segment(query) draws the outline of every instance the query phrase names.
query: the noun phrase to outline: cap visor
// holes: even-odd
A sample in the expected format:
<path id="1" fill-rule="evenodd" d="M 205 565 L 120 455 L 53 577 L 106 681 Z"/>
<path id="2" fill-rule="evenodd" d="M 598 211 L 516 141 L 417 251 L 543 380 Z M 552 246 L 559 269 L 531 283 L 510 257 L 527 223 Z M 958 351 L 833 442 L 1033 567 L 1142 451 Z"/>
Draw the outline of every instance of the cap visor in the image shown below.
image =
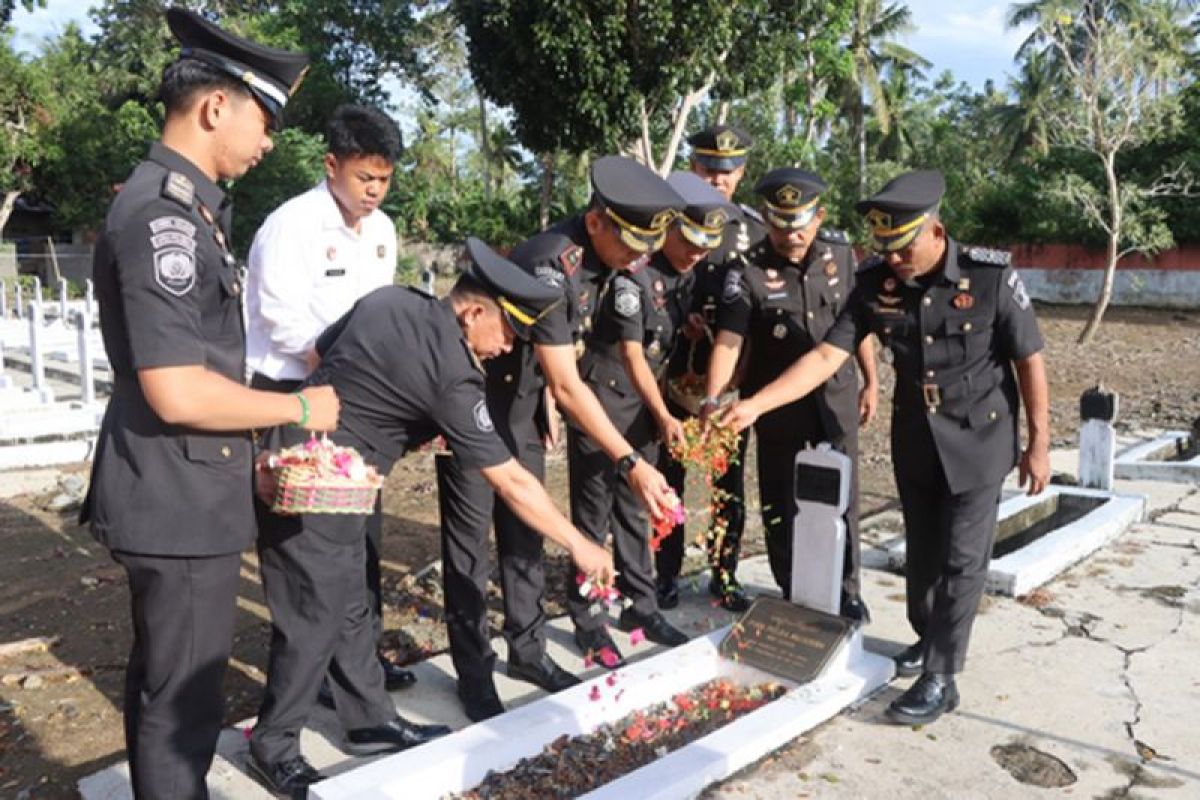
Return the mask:
<path id="1" fill-rule="evenodd" d="M 619 233 L 622 242 L 630 248 L 639 253 L 649 253 L 661 248 L 665 236 L 665 231 L 658 234 L 640 234 L 618 225 Z"/>
<path id="2" fill-rule="evenodd" d="M 691 156 L 699 163 L 711 170 L 729 172 L 733 171 L 744 164 L 746 160 L 746 156 L 729 157 L 725 157 L 696 154 Z"/>
<path id="3" fill-rule="evenodd" d="M 796 214 L 786 214 L 768 209 L 765 215 L 768 222 L 774 227 L 788 230 L 800 228 L 809 224 L 815 216 L 815 208 L 811 208 Z"/>
<path id="4" fill-rule="evenodd" d="M 680 221 L 680 231 L 684 239 L 694 246 L 710 250 L 714 249 L 719 246 L 722 240 L 722 234 L 710 234 L 698 228 L 688 224 L 686 221 Z"/>

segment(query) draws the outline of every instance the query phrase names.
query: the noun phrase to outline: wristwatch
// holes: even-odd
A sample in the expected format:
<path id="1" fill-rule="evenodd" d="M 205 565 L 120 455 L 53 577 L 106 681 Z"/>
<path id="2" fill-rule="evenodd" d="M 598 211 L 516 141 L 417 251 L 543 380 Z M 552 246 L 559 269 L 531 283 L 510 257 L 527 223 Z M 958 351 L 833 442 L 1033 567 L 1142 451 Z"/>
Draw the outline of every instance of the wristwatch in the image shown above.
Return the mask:
<path id="1" fill-rule="evenodd" d="M 633 468 L 642 459 L 637 451 L 632 451 L 616 461 L 616 467 L 617 473 L 622 479 L 627 480 Z"/>
<path id="2" fill-rule="evenodd" d="M 701 408 L 709 407 L 712 408 L 717 408 L 720 406 L 721 402 L 719 398 L 715 396 L 709 396 L 704 398 L 703 398 L 700 404 Z"/>

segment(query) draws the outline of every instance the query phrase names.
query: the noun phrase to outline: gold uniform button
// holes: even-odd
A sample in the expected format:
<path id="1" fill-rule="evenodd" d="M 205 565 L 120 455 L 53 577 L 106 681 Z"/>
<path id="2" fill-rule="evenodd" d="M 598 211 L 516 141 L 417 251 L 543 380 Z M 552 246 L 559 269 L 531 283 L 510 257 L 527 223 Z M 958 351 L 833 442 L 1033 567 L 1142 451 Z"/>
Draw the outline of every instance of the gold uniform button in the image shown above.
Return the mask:
<path id="1" fill-rule="evenodd" d="M 973 326 L 971 322 L 965 322 L 962 326 L 962 331 L 968 332 L 972 330 Z"/>
<path id="2" fill-rule="evenodd" d="M 232 449 L 227 445 L 221 446 L 220 452 L 221 456 L 225 458 L 229 458 L 232 454 Z"/>
<path id="3" fill-rule="evenodd" d="M 615 388 L 616 383 L 615 379 L 609 379 L 608 384 L 611 388 Z"/>
<path id="4" fill-rule="evenodd" d="M 928 344 L 932 344 L 934 341 L 934 337 L 931 335 L 926 335 L 924 338 L 925 343 Z"/>
<path id="5" fill-rule="evenodd" d="M 933 370 L 927 370 L 926 374 L 928 378 L 934 378 L 935 376 L 935 371 Z"/>
<path id="6" fill-rule="evenodd" d="M 989 420 L 994 420 L 998 418 L 998 414 L 997 412 L 993 410 L 994 411 L 990 411 L 988 416 Z"/>
<path id="7" fill-rule="evenodd" d="M 922 302 L 926 306 L 928 306 L 932 304 L 932 298 L 931 298 L 927 296 L 925 297 L 924 297 Z"/>
<path id="8" fill-rule="evenodd" d="M 511 374 L 505 374 L 504 378 L 504 382 L 507 383 L 512 383 L 515 377 Z"/>
<path id="9" fill-rule="evenodd" d="M 807 312 L 807 317 L 810 319 L 814 318 L 814 312 L 810 311 Z"/>

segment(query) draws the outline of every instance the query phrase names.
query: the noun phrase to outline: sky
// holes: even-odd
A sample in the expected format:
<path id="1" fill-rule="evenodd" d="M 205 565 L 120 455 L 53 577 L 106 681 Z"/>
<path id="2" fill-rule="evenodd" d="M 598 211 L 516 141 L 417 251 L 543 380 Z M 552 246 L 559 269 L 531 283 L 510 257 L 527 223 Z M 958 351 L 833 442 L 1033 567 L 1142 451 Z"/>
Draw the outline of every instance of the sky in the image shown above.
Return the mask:
<path id="1" fill-rule="evenodd" d="M 979 89 L 989 77 L 1001 88 L 1006 84 L 1006 77 L 1014 73 L 1013 54 L 1028 31 L 1006 31 L 1004 20 L 1009 3 L 1002 0 L 906 0 L 918 30 L 903 40 L 905 44 L 932 62 L 931 77 L 949 68 L 957 79 Z M 94 30 L 86 11 L 90 4 L 79 0 L 48 0 L 46 8 L 28 12 L 19 7 L 13 18 L 17 48 L 27 51 L 36 50 L 41 41 L 60 32 L 69 21 L 79 22 L 86 33 Z"/>

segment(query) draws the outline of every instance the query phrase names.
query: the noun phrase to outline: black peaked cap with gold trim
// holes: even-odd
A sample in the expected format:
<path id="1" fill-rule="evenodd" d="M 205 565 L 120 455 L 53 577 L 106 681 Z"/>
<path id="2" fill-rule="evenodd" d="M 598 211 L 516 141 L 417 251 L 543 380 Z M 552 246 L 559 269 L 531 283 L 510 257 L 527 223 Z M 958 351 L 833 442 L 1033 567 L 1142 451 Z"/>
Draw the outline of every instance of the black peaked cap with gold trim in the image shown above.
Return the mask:
<path id="1" fill-rule="evenodd" d="M 654 251 L 661 247 L 668 226 L 684 204 L 682 198 L 657 174 L 645 166 L 631 159 L 617 156 L 605 156 L 596 161 L 591 170 L 591 181 L 594 192 L 601 202 L 608 217 L 616 224 L 622 241 L 637 252 L 645 253 Z"/>
<path id="2" fill-rule="evenodd" d="M 741 216 L 737 209 L 717 190 L 693 172 L 677 171 L 668 176 L 667 182 L 683 199 L 685 206 L 675 220 L 685 240 L 698 247 L 712 250 L 720 246 L 727 222 Z"/>
<path id="3" fill-rule="evenodd" d="M 799 168 L 785 167 L 770 171 L 755 185 L 754 192 L 764 199 L 764 216 L 768 223 L 777 228 L 792 229 L 803 227 L 809 224 L 817 213 L 819 196 L 828 186 L 817 174 Z"/>
<path id="4" fill-rule="evenodd" d="M 528 339 L 530 330 L 534 324 L 563 298 L 562 289 L 547 285 L 517 264 L 501 256 L 476 237 L 469 237 L 466 241 L 466 251 L 470 262 L 465 273 L 495 299 L 518 337 Z"/>
<path id="5" fill-rule="evenodd" d="M 748 152 L 753 143 L 752 138 L 745 132 L 737 127 L 726 125 L 715 125 L 697 132 L 686 139 L 691 148 L 690 156 L 709 169 L 720 171 L 731 171 L 745 163 Z"/>
<path id="6" fill-rule="evenodd" d="M 166 11 L 168 27 L 182 45 L 180 57 L 196 59 L 222 70 L 245 84 L 247 88 L 271 115 L 273 127 L 281 127 L 283 109 L 303 78 L 310 58 L 303 53 L 269 47 L 250 41 L 227 32 L 198 14 L 182 8 L 174 7 Z"/>
<path id="7" fill-rule="evenodd" d="M 900 175 L 889 182 L 877 193 L 857 203 L 855 209 L 865 217 L 869 227 L 874 249 L 887 252 L 903 249 L 918 235 L 928 220 L 936 213 L 946 188 L 944 177 L 939 170 L 919 170 Z"/>

